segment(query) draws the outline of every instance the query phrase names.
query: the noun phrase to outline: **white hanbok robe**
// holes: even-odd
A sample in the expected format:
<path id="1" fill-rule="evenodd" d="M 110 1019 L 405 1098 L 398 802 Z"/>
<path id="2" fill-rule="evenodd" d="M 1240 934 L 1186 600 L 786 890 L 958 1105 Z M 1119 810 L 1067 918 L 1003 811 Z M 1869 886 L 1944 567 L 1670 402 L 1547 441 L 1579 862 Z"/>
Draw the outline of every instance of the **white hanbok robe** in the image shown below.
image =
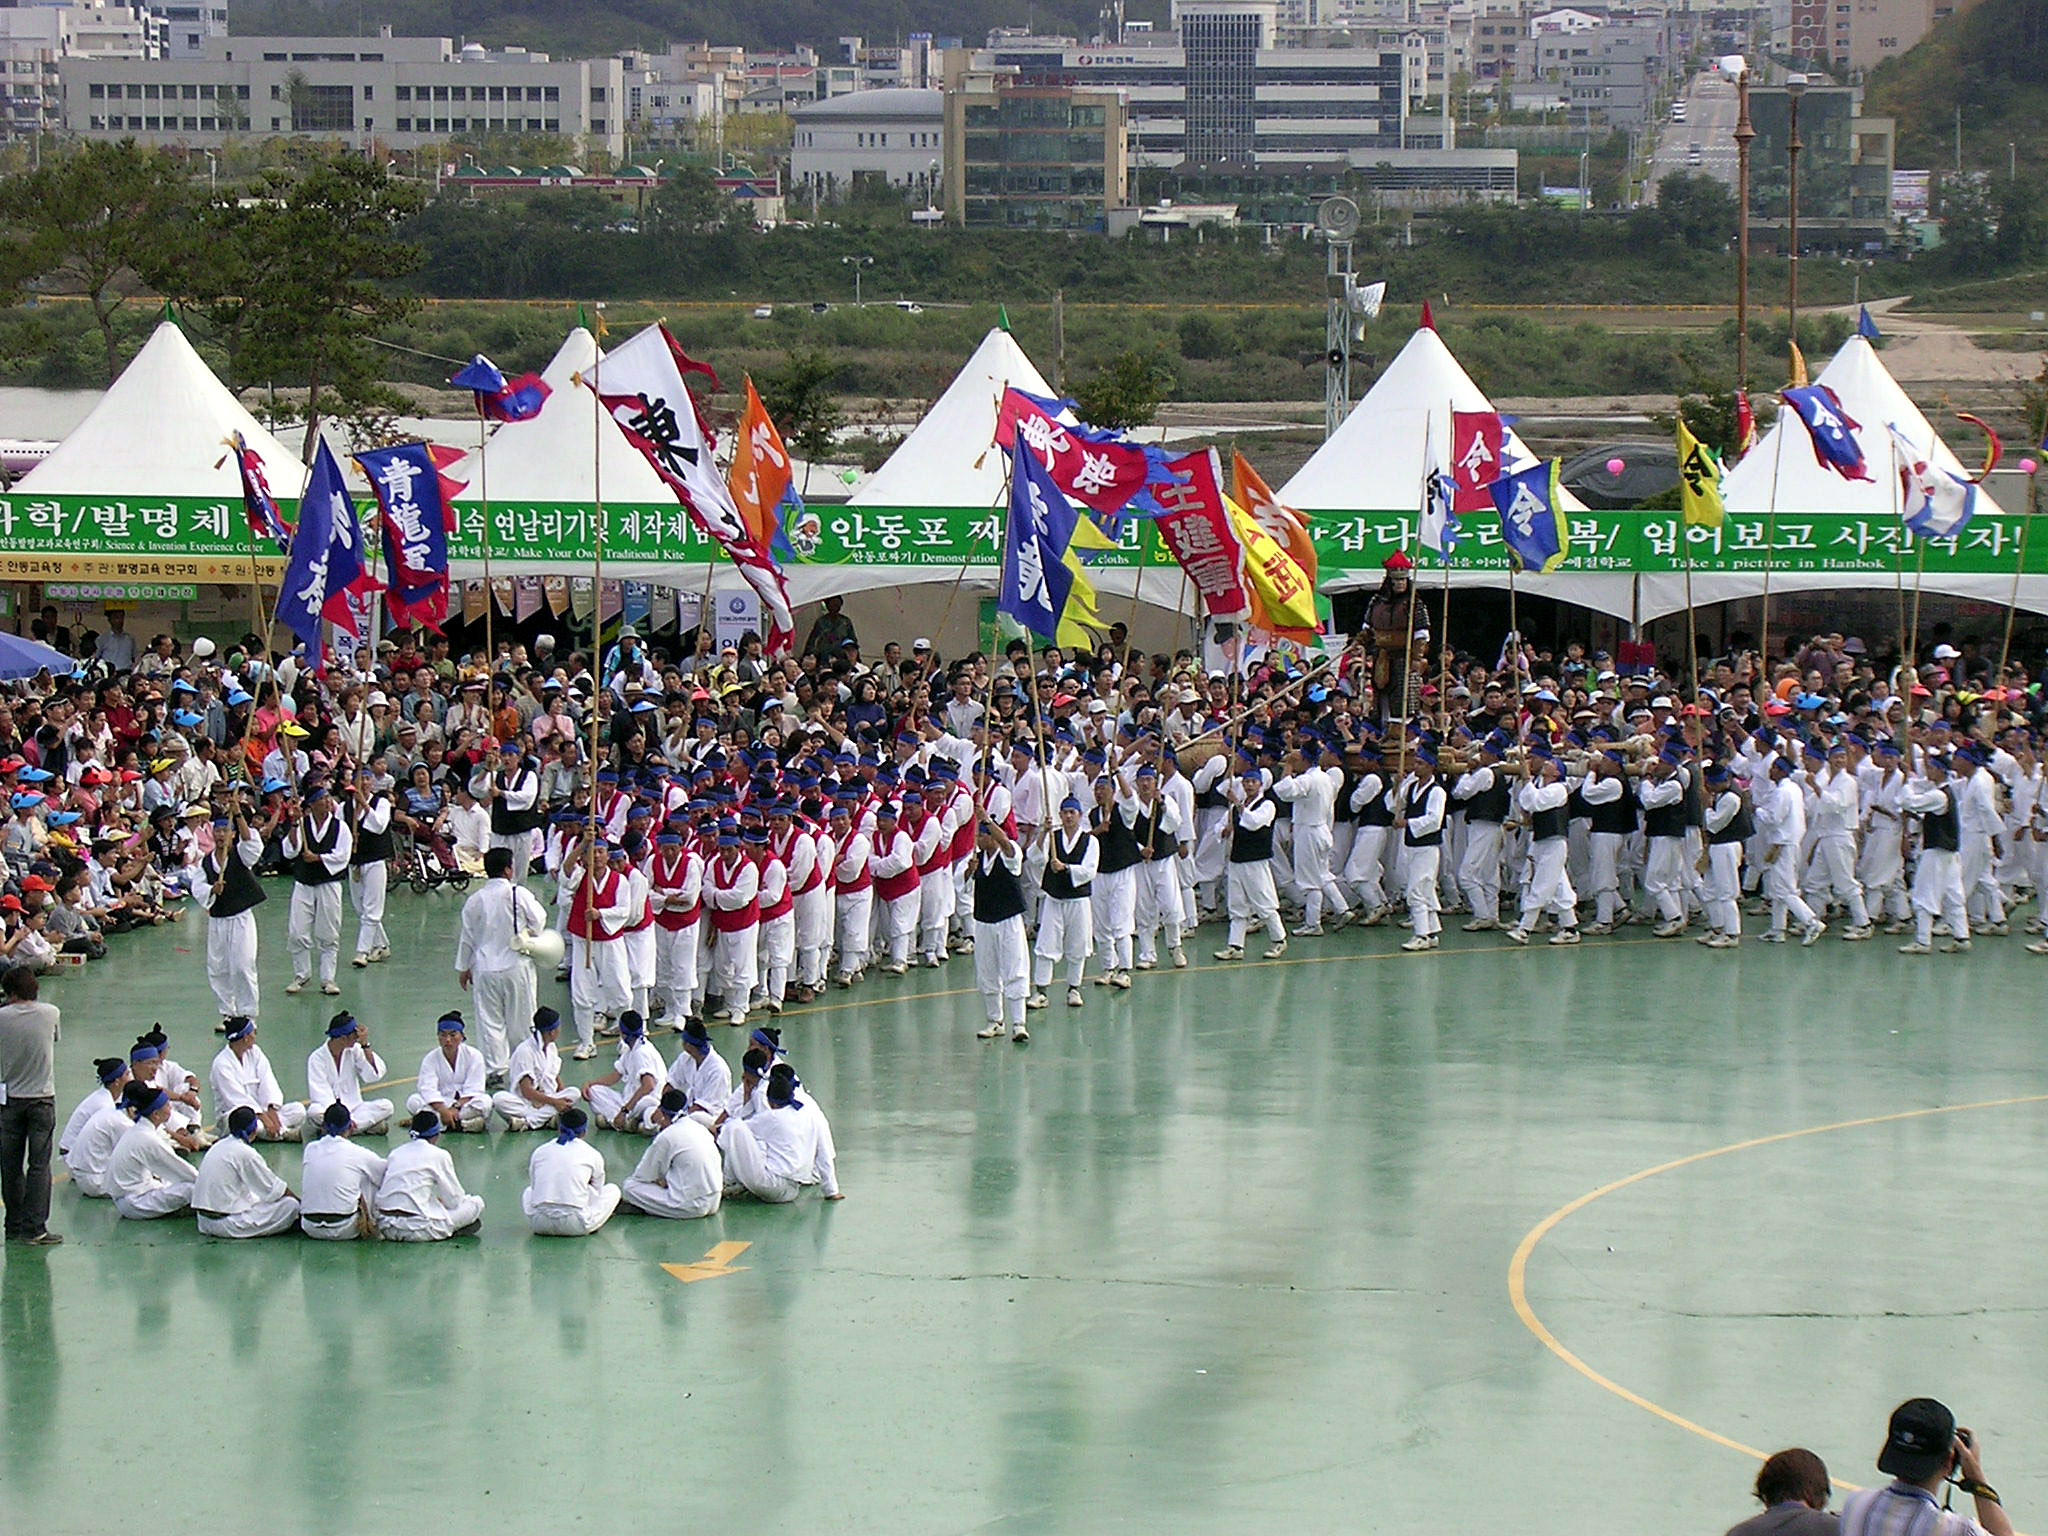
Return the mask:
<path id="1" fill-rule="evenodd" d="M 297 1224 L 301 1207 L 283 1180 L 250 1145 L 239 1138 L 230 1135 L 209 1148 L 201 1161 L 191 1197 L 200 1232 L 206 1236 L 236 1239 L 258 1238 L 284 1233 Z"/>

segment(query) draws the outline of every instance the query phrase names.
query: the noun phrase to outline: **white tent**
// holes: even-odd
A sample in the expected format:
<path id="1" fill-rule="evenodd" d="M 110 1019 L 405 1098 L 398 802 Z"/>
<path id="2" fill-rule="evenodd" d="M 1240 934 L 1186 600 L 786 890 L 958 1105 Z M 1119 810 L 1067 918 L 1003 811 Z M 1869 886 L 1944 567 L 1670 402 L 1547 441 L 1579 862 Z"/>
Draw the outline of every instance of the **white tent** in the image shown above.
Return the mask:
<path id="1" fill-rule="evenodd" d="M 1313 518 L 1317 514 L 1418 508 L 1433 442 L 1437 456 L 1448 458 L 1452 411 L 1485 412 L 1495 409 L 1432 327 L 1418 329 L 1336 431 L 1276 494 L 1279 500 Z M 1631 612 L 1633 577 L 1608 573 L 1565 572 L 1521 579 L 1523 592 L 1577 603 L 1627 619 Z M 1452 566 L 1452 586 L 1505 588 L 1507 572 Z M 1326 592 L 1377 585 L 1381 571 L 1369 568 L 1331 574 L 1319 583 Z M 1509 468 L 1521 468 L 1537 459 L 1510 427 L 1506 447 Z M 1569 491 L 1560 492 L 1568 512 L 1587 510 Z M 1430 588 L 1441 584 L 1442 574 L 1433 568 L 1424 574 Z"/>
<path id="2" fill-rule="evenodd" d="M 58 446 L 14 485 L 17 495 L 240 497 L 240 481 L 226 443 L 238 431 L 258 455 L 274 495 L 295 499 L 303 484 L 304 470 L 299 458 L 262 427 L 206 366 L 177 325 L 164 321 L 83 421 Z"/>
<path id="3" fill-rule="evenodd" d="M 1898 493 L 1887 424 L 1893 424 L 1938 467 L 1959 475 L 1967 471 L 1892 376 L 1867 339 L 1852 335 L 1814 381 L 1832 388 L 1852 420 L 1872 479 L 1852 482 L 1818 463 L 1803 425 L 1785 411 L 1726 478 L 1723 503 L 1729 512 L 1750 515 L 1824 513 L 1898 517 Z M 1938 557 L 1927 562 L 1920 578 L 1926 591 L 2004 605 L 2014 593 L 2011 575 L 1942 571 Z M 1890 572 L 1826 573 L 1773 571 L 1773 592 L 1804 592 L 1895 585 Z M 1695 605 L 1756 596 L 1763 591 L 1763 572 L 1695 572 L 1692 585 Z M 1646 621 L 1686 608 L 1682 573 L 1655 573 L 1641 577 L 1641 616 Z M 2029 611 L 2048 612 L 2048 576 L 2022 576 L 2018 603 Z M 1979 487 L 1979 515 L 1999 515 L 2002 510 L 1986 489 Z"/>

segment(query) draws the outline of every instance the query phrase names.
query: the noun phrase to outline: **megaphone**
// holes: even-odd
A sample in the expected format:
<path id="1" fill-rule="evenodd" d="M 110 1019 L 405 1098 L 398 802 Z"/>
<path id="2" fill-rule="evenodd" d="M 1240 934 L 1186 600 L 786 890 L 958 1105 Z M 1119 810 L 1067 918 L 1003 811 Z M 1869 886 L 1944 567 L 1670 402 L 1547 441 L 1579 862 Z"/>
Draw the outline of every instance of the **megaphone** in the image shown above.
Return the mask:
<path id="1" fill-rule="evenodd" d="M 560 965 L 565 951 L 564 940 L 560 932 L 550 927 L 533 936 L 516 935 L 513 942 L 514 949 L 544 967 Z"/>

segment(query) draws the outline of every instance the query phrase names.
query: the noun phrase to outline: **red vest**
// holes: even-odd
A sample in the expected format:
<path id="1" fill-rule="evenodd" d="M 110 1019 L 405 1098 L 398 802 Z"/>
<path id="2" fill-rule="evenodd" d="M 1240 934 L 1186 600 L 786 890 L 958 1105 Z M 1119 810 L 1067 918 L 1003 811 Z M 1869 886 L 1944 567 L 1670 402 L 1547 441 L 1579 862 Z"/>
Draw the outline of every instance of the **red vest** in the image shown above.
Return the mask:
<path id="1" fill-rule="evenodd" d="M 609 927 L 592 909 L 590 898 L 595 885 L 597 895 L 596 908 L 600 911 L 616 904 L 620 893 L 621 876 L 607 869 L 600 869 L 594 879 L 587 875 L 577 883 L 570 905 L 567 931 L 572 938 L 583 938 L 587 934 L 594 943 L 618 938 L 622 930 Z"/>
<path id="2" fill-rule="evenodd" d="M 811 842 L 814 854 L 811 871 L 802 885 L 794 891 L 797 896 L 805 895 L 817 889 L 827 878 L 824 853 L 821 843 L 821 835 L 812 829 L 806 829 L 796 834 L 805 837 Z M 793 848 L 795 838 L 791 839 Z"/>
<path id="3" fill-rule="evenodd" d="M 898 900 L 915 893 L 918 887 L 919 875 L 914 860 L 910 866 L 900 873 L 892 875 L 874 875 L 874 887 L 884 901 Z M 880 844 L 881 834 L 878 829 L 876 836 L 877 845 L 872 856 L 883 856 L 885 851 Z M 910 837 L 899 827 L 895 835 L 897 839 L 908 842 Z"/>
<path id="4" fill-rule="evenodd" d="M 924 833 L 935 822 L 940 823 L 935 829 L 935 839 L 932 851 L 928 857 L 920 858 L 917 865 L 920 876 L 949 867 L 951 862 L 951 839 L 944 837 L 942 821 L 938 812 L 930 811 L 921 819 L 913 841 L 920 841 Z"/>
<path id="5" fill-rule="evenodd" d="M 857 862 L 855 876 L 850 879 L 841 879 L 840 870 L 845 858 L 846 849 L 835 848 L 830 874 L 832 885 L 836 894 L 852 894 L 869 889 L 873 882 L 867 858 L 863 857 Z M 857 829 L 850 827 L 847 837 L 849 847 L 859 835 Z"/>
<path id="6" fill-rule="evenodd" d="M 950 861 L 956 865 L 965 861 L 974 853 L 978 829 L 978 819 L 974 814 L 971 792 L 963 788 L 957 792 L 953 803 L 968 802 L 961 807 L 966 813 L 952 840 L 949 856 Z"/>
<path id="7" fill-rule="evenodd" d="M 727 909 L 712 905 L 709 910 L 714 930 L 722 933 L 739 931 L 758 924 L 760 917 L 759 903 L 756 899 L 739 908 Z M 706 873 L 706 885 L 710 885 L 718 867 L 714 864 Z M 727 878 L 738 874 L 738 867 L 729 872 Z"/>
<path id="8" fill-rule="evenodd" d="M 794 893 L 789 887 L 786 862 L 772 850 L 762 861 L 763 880 L 770 863 L 781 865 L 784 871 L 783 890 L 779 898 L 760 909 L 761 921 L 766 922 L 787 915 L 793 910 Z"/>
<path id="9" fill-rule="evenodd" d="M 657 854 L 651 870 L 651 884 L 655 891 L 675 893 L 682 889 L 691 853 L 684 851 L 674 854 L 671 867 L 670 855 Z M 695 925 L 701 917 L 701 881 L 699 903 L 685 912 L 663 910 L 655 914 L 655 923 L 665 931 L 677 932 Z"/>

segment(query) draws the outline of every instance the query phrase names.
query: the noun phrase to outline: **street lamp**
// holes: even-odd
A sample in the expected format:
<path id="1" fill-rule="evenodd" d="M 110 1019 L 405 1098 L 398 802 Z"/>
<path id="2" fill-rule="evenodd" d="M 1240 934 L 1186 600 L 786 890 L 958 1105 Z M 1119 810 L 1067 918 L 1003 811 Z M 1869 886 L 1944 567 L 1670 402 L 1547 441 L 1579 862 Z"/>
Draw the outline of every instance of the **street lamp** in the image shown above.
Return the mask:
<path id="1" fill-rule="evenodd" d="M 201 150 L 208 162 L 209 168 L 209 190 L 210 198 L 217 194 L 217 172 L 218 160 L 216 154 L 211 150 Z"/>
<path id="2" fill-rule="evenodd" d="M 1719 60 L 1721 72 L 1734 78 L 1738 97 L 1738 116 L 1733 132 L 1738 158 L 1737 191 L 1738 202 L 1737 301 L 1737 388 L 1747 389 L 1749 217 L 1749 151 L 1755 132 L 1749 116 L 1749 77 L 1745 57 L 1731 54 Z"/>
<path id="3" fill-rule="evenodd" d="M 871 267 L 874 263 L 874 257 L 867 255 L 841 257 L 841 263 L 853 269 L 856 307 L 862 307 L 861 290 L 861 272 L 864 267 Z"/>
<path id="4" fill-rule="evenodd" d="M 1799 114 L 1800 102 L 1808 83 L 1808 77 L 1802 73 L 1787 74 L 1786 86 L 1789 102 L 1787 245 L 1788 275 L 1788 336 L 1793 345 L 1797 345 L 1799 252 L 1798 220 L 1799 204 L 1798 166 L 1802 145 L 1799 133 Z"/>

